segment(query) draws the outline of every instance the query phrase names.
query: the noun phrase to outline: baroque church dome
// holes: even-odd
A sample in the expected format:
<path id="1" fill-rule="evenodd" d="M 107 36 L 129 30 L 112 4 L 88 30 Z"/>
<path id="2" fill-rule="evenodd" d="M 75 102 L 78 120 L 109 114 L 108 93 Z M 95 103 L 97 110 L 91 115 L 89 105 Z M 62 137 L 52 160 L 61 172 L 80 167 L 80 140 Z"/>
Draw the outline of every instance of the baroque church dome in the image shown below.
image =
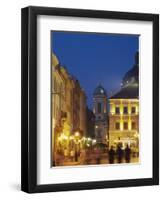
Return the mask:
<path id="1" fill-rule="evenodd" d="M 139 55 L 137 51 L 135 54 L 135 63 L 133 67 L 125 74 L 122 80 L 122 87 L 128 86 L 128 85 L 136 83 L 138 84 L 139 80 Z"/>
<path id="2" fill-rule="evenodd" d="M 136 52 L 135 57 L 135 63 L 133 67 L 125 74 L 122 80 L 121 89 L 115 94 L 109 99 L 132 99 L 139 98 L 139 56 L 138 52 Z"/>
<path id="3" fill-rule="evenodd" d="M 95 95 L 107 96 L 105 89 L 103 88 L 101 84 L 99 84 L 95 89 L 93 93 L 93 95 L 94 95 L 97 96 Z"/>

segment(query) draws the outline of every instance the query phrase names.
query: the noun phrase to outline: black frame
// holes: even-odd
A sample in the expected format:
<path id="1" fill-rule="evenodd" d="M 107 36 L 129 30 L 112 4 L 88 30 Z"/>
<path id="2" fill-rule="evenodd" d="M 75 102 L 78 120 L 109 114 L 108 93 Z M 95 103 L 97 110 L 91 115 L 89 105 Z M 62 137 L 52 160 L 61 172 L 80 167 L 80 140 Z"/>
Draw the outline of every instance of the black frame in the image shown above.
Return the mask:
<path id="1" fill-rule="evenodd" d="M 137 186 L 154 185 L 159 185 L 159 14 L 149 14 L 121 12 L 105 11 L 92 10 L 70 9 L 61 8 L 39 7 L 31 6 L 22 9 L 21 16 L 22 19 L 21 24 L 21 95 L 21 164 L 21 190 L 29 193 L 44 192 L 76 190 L 108 188 Z M 60 16 L 83 17 L 93 18 L 116 19 L 130 20 L 147 21 L 153 22 L 153 177 L 151 178 L 121 180 L 88 182 L 72 183 L 37 185 L 37 94 L 37 30 L 37 15 L 51 15 Z"/>

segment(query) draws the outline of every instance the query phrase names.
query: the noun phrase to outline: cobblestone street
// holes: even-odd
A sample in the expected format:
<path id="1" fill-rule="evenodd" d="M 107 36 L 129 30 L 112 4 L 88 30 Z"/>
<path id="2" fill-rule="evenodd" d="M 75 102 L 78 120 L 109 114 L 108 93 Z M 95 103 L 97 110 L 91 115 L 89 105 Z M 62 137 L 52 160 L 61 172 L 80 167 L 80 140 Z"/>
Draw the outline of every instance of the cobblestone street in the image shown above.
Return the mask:
<path id="1" fill-rule="evenodd" d="M 58 162 L 57 166 L 67 166 L 84 165 L 88 165 L 105 164 L 109 164 L 108 154 L 106 153 L 99 154 L 101 155 L 97 157 L 98 156 L 92 153 L 90 153 L 88 157 L 85 159 L 83 159 L 79 156 L 77 161 L 75 161 L 70 158 L 68 158 L 68 157 L 64 159 L 60 162 Z M 135 156 L 131 156 L 130 162 L 128 163 L 135 163 L 139 162 L 139 157 Z M 125 159 L 123 156 L 121 163 L 118 163 L 118 162 L 117 158 L 114 159 L 114 163 L 111 164 L 119 164 L 126 163 Z"/>

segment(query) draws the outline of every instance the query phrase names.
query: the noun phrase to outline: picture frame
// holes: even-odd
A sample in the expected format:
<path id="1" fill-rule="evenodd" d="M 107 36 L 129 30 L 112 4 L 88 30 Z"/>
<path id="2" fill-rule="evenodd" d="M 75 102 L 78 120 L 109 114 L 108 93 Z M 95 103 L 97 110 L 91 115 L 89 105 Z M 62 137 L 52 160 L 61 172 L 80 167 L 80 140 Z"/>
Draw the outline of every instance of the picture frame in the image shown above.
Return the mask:
<path id="1" fill-rule="evenodd" d="M 122 12 L 108 11 L 90 10 L 74 9 L 60 8 L 40 7 L 30 6 L 22 9 L 21 14 L 21 93 L 21 190 L 28 193 L 49 192 L 91 189 L 99 189 L 106 188 L 125 187 L 142 186 L 155 185 L 159 185 L 159 15 L 157 14 L 136 13 Z M 38 22 L 37 20 L 39 16 L 45 16 L 50 17 L 54 16 L 58 18 L 64 16 L 63 20 L 67 17 L 71 17 L 71 23 L 73 22 L 73 18 L 79 18 L 87 20 L 93 19 L 96 20 L 114 20 L 121 20 L 133 22 L 134 21 L 138 24 L 142 22 L 150 22 L 152 26 L 152 87 L 147 88 L 152 91 L 152 131 L 152 147 L 151 152 L 152 162 L 151 166 L 152 172 L 152 177 L 146 177 L 109 180 L 102 180 L 93 181 L 87 180 L 79 182 L 77 181 L 61 183 L 38 184 L 38 138 L 39 134 L 38 127 L 38 82 L 39 76 L 38 69 L 39 67 L 37 58 L 38 54 L 38 39 L 37 35 L 40 30 L 38 27 Z"/>

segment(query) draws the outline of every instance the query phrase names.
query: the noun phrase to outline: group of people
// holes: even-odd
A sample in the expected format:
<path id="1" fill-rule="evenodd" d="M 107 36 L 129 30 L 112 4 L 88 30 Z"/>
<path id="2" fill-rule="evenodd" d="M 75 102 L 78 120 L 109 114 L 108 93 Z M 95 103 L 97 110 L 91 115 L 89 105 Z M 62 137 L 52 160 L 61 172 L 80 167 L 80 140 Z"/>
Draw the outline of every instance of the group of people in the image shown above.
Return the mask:
<path id="1" fill-rule="evenodd" d="M 126 145 L 125 149 L 121 147 L 123 146 L 119 144 L 118 143 L 116 147 L 112 146 L 108 149 L 104 151 L 104 149 L 98 147 L 85 149 L 73 149 L 69 151 L 66 149 L 65 148 L 63 152 L 57 152 L 55 155 L 56 166 L 57 165 L 65 165 L 66 163 L 73 164 L 90 164 L 97 163 L 95 164 L 107 163 L 111 164 L 118 163 L 130 163 L 133 152 L 129 146 L 130 145 Z"/>
<path id="2" fill-rule="evenodd" d="M 112 145 L 108 152 L 108 157 L 110 165 L 111 164 L 115 163 L 116 158 L 118 163 L 122 163 L 123 159 L 124 159 L 126 163 L 130 163 L 131 157 L 131 149 L 128 144 L 127 146 L 126 144 L 126 148 L 124 149 L 122 149 L 121 145 L 117 145 L 116 151 Z"/>

